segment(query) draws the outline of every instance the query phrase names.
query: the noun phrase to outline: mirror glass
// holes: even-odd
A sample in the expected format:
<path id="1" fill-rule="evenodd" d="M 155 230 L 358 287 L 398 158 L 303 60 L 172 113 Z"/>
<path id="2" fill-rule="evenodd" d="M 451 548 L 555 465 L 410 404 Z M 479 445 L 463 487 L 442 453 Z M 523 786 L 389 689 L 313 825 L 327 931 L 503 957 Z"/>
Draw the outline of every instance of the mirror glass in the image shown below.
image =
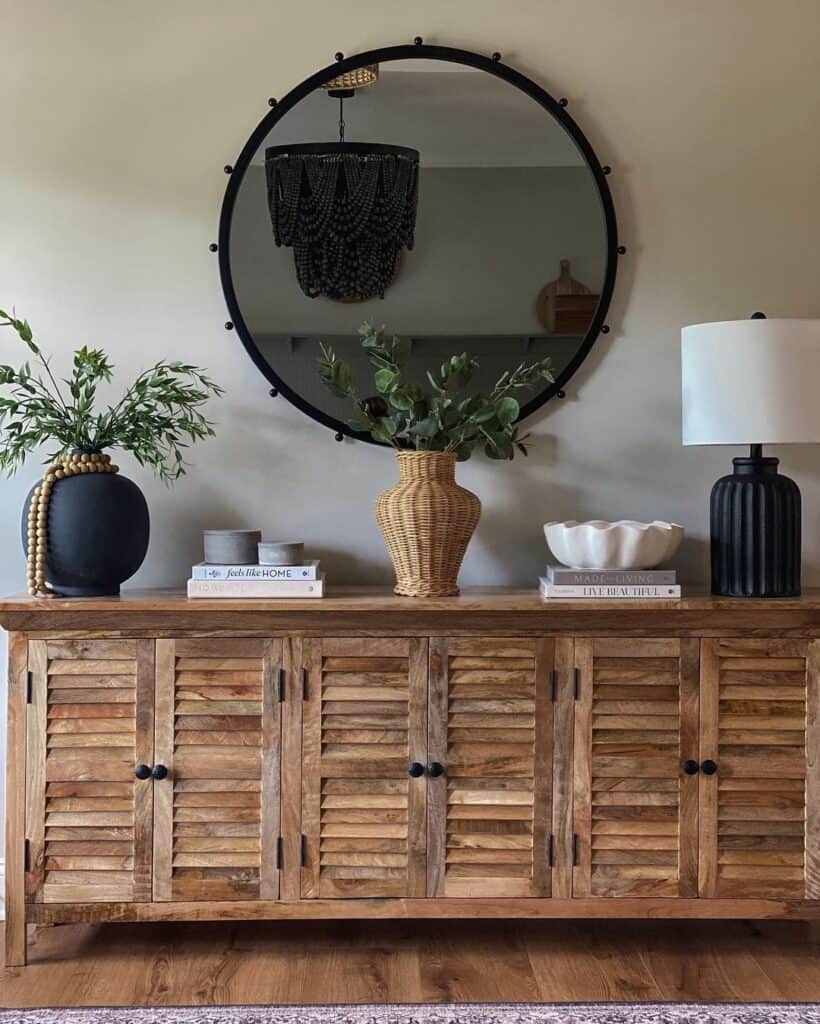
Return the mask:
<path id="1" fill-rule="evenodd" d="M 344 94 L 318 87 L 283 115 L 257 149 L 238 186 L 230 229 L 228 261 L 245 344 L 255 349 L 278 381 L 322 419 L 347 423 L 350 405 L 321 386 L 317 371 L 320 340 L 329 342 L 352 367 L 358 394 L 373 395 L 372 369 L 361 349 L 357 329 L 366 320 L 412 341 L 407 377 L 424 383 L 426 372 L 452 354 L 467 351 L 481 363 L 471 388 L 489 390 L 504 370 L 551 356 L 556 379 L 583 349 L 604 285 L 610 245 L 601 193 L 592 171 L 569 132 L 545 108 L 509 82 L 480 70 L 442 60 L 418 59 L 382 62 L 375 81 Z M 266 168 L 266 149 L 284 155 L 295 145 L 339 142 L 341 109 L 345 141 L 402 147 L 418 151 L 417 196 L 407 199 L 408 186 L 399 198 L 416 213 L 410 248 L 399 243 L 394 263 L 382 277 L 384 295 L 307 295 L 295 245 L 275 243 L 268 186 L 278 190 L 281 236 L 287 235 L 286 190 L 298 187 L 283 171 L 271 186 Z M 525 413 L 544 401 L 545 393 L 521 395 Z M 312 188 L 340 189 L 338 179 L 331 183 L 314 178 Z"/>

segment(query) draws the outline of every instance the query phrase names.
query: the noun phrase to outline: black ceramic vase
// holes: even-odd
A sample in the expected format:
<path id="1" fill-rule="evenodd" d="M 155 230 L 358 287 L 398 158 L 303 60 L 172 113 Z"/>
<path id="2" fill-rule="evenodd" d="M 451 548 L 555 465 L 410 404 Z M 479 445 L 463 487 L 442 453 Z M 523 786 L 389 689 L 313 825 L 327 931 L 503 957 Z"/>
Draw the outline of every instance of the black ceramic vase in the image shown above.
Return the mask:
<path id="1" fill-rule="evenodd" d="M 52 590 L 61 595 L 75 597 L 117 595 L 121 585 L 139 569 L 146 555 L 149 537 L 149 515 L 146 500 L 137 485 L 120 474 L 95 473 L 67 477 L 54 484 L 48 506 L 46 562 L 46 580 Z M 23 507 L 22 526 L 23 547 L 27 555 L 27 518 L 33 487 Z"/>
<path id="2" fill-rule="evenodd" d="M 733 458 L 734 473 L 718 480 L 713 487 L 710 504 L 712 592 L 720 596 L 773 598 L 799 596 L 801 588 L 801 495 L 796 483 L 778 472 L 778 459 L 755 454 L 747 458 Z"/>

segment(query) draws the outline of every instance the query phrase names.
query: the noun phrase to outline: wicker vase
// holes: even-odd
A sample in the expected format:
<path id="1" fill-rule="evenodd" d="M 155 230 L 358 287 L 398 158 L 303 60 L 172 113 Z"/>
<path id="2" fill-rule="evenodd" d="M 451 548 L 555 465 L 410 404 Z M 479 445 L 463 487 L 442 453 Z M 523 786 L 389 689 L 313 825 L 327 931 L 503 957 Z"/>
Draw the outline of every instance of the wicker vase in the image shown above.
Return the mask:
<path id="1" fill-rule="evenodd" d="M 446 596 L 459 594 L 457 578 L 466 549 L 479 520 L 481 508 L 478 497 L 455 482 L 455 454 L 443 452 L 407 452 L 397 452 L 400 474 L 399 482 L 376 499 L 376 517 L 385 539 L 396 575 L 395 593 L 406 596 Z"/>

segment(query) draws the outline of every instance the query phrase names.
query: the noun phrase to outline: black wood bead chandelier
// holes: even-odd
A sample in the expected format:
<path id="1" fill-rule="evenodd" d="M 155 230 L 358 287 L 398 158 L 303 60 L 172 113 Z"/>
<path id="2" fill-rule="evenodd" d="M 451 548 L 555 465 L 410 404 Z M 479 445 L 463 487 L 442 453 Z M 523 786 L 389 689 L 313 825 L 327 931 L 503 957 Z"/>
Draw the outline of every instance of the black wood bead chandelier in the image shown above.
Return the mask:
<path id="1" fill-rule="evenodd" d="M 325 296 L 337 300 L 359 301 L 383 296 L 395 274 L 400 250 L 413 248 L 418 192 L 419 152 L 414 149 L 386 144 L 345 142 L 344 133 L 343 100 L 356 94 L 353 88 L 330 89 L 327 94 L 339 99 L 339 142 L 275 146 L 266 148 L 267 195 L 276 246 L 292 247 L 298 283 L 307 297 Z"/>

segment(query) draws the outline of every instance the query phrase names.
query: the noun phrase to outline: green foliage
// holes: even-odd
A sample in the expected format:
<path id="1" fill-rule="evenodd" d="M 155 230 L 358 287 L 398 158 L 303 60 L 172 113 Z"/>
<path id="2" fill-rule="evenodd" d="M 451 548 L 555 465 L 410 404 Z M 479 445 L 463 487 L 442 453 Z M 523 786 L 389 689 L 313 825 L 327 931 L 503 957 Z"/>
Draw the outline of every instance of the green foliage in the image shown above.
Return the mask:
<path id="1" fill-rule="evenodd" d="M 74 449 L 92 452 L 118 448 L 131 452 L 141 465 L 148 466 L 167 483 L 185 474 L 184 448 L 214 433 L 212 424 L 198 409 L 210 398 L 224 392 L 197 367 L 175 361 L 161 361 L 139 375 L 117 404 L 102 411 L 95 411 L 97 383 L 112 381 L 112 367 L 104 351 L 85 348 L 75 350 L 71 375 L 61 380 L 70 397 L 66 398 L 45 357 L 34 339 L 29 323 L 0 310 L 0 326 L 12 328 L 39 362 L 42 371 L 34 374 L 28 361 L 18 368 L 0 364 L 0 469 L 11 476 L 24 462 L 27 455 L 44 443 L 55 442 L 48 461 Z"/>
<path id="2" fill-rule="evenodd" d="M 554 380 L 550 358 L 531 365 L 521 364 L 513 371 L 505 371 L 489 394 L 472 394 L 462 398 L 479 363 L 466 353 L 454 355 L 436 370 L 427 372 L 428 390 L 405 378 L 403 368 L 410 354 L 410 342 L 387 335 L 366 322 L 360 329 L 361 343 L 375 369 L 374 384 L 378 395 L 364 400 L 355 392 L 350 369 L 327 344 L 320 344 L 319 375 L 325 386 L 337 396 L 351 399 L 355 412 L 349 424 L 356 430 L 369 433 L 374 440 L 402 449 L 454 451 L 459 461 L 468 459 L 477 446 L 493 459 L 512 459 L 516 451 L 527 455 L 527 435 L 521 435 L 516 424 L 520 410 L 519 401 L 510 393 Z"/>

